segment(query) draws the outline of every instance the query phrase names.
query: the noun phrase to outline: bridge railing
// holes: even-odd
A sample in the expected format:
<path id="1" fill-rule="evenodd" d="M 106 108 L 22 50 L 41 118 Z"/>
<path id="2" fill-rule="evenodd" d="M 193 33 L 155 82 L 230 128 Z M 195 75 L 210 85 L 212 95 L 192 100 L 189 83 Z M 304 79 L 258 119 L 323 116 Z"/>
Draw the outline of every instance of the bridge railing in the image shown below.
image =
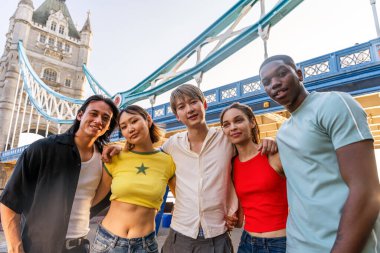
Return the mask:
<path id="1" fill-rule="evenodd" d="M 340 74 L 343 72 L 349 72 L 379 61 L 380 39 L 375 39 L 368 42 L 360 44 L 338 51 L 305 61 L 300 63 L 299 66 L 302 70 L 304 75 L 305 81 L 310 81 L 333 75 Z"/>
<path id="2" fill-rule="evenodd" d="M 29 145 L 25 145 L 20 147 L 19 147 L 5 151 L 1 152 L 0 157 L 0 162 L 9 162 L 17 160 L 17 159 L 21 154 Z"/>
<path id="3" fill-rule="evenodd" d="M 304 83 L 306 87 L 315 90 L 324 85 L 324 79 L 329 78 L 329 82 L 334 81 L 335 75 L 338 83 L 345 75 L 352 75 L 352 72 L 359 72 L 354 75 L 367 75 L 366 70 L 373 65 L 378 67 L 380 60 L 380 39 L 376 39 L 368 42 L 356 45 L 351 47 L 302 62 L 296 65 L 302 70 L 304 77 Z M 233 101 L 243 101 L 248 98 L 258 101 L 267 101 L 268 98 L 260 82 L 259 75 L 213 89 L 205 91 L 204 93 L 209 106 L 208 113 L 218 110 L 223 106 Z M 149 109 L 147 109 L 155 121 L 166 124 L 177 120 L 174 118 L 169 102 Z M 25 146 L 3 152 L 0 156 L 0 161 L 3 162 L 13 160 L 19 156 L 26 147 Z M 111 141 L 116 141 L 120 140 L 118 130 L 111 135 Z M 264 110 L 254 111 L 258 113 L 264 112 Z M 178 129 L 175 127 L 170 130 Z"/>
<path id="4" fill-rule="evenodd" d="M 366 67 L 371 64 L 375 64 L 379 62 L 380 46 L 380 39 L 376 39 L 368 42 L 328 54 L 302 62 L 296 65 L 303 71 L 305 87 L 314 80 L 320 80 L 326 77 L 330 77 L 336 75 L 340 75 L 343 73 Z M 217 104 L 234 101 L 238 101 L 247 97 L 266 95 L 258 75 L 256 76 L 239 81 L 210 90 L 204 92 L 207 102 L 210 107 Z M 169 103 L 166 103 L 152 108 L 154 109 L 149 109 L 149 113 L 157 120 L 168 118 L 173 116 L 173 114 Z"/>

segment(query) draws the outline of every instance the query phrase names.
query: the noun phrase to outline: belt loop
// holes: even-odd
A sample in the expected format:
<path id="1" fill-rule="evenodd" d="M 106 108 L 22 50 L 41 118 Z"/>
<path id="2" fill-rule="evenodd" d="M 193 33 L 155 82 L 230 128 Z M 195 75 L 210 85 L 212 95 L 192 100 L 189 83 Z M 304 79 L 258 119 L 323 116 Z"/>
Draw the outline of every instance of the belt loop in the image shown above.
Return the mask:
<path id="1" fill-rule="evenodd" d="M 178 233 L 173 230 L 171 230 L 172 234 L 172 243 L 175 244 L 176 239 L 177 235 L 177 234 Z"/>
<path id="2" fill-rule="evenodd" d="M 214 247 L 215 243 L 215 241 L 217 237 L 213 237 L 211 238 L 205 239 L 210 241 L 209 242 L 210 246 Z M 224 239 L 226 239 L 225 237 Z"/>
<path id="3" fill-rule="evenodd" d="M 144 251 L 146 248 L 146 237 L 142 237 L 142 242 Z"/>
<path id="4" fill-rule="evenodd" d="M 110 244 L 111 248 L 115 248 L 117 244 L 118 240 L 118 236 L 114 235 L 113 234 L 113 239 L 111 245 Z"/>

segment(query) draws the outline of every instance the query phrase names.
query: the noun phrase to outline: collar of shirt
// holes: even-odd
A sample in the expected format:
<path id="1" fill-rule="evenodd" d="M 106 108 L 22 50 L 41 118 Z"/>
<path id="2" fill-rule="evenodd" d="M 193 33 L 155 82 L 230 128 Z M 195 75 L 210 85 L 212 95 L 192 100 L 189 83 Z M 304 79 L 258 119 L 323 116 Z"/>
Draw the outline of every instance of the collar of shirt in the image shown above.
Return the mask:
<path id="1" fill-rule="evenodd" d="M 199 155 L 191 150 L 187 136 L 187 132 L 182 132 L 171 137 L 163 146 L 163 150 L 171 155 L 176 165 L 176 204 L 171 227 L 175 230 L 189 237 L 196 238 L 198 234 L 200 225 L 202 227 L 206 238 L 218 236 L 226 231 L 224 216 L 235 212 L 238 206 L 236 194 L 231 181 L 231 159 L 234 153 L 234 149 L 222 132 L 220 128 L 210 128 L 202 146 Z"/>

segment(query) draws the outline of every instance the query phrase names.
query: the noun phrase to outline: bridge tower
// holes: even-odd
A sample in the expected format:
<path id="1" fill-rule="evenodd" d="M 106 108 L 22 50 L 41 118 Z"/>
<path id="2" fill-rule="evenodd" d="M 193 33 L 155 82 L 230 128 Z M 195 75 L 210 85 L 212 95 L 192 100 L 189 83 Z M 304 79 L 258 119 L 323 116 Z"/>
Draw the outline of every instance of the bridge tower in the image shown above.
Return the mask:
<path id="1" fill-rule="evenodd" d="M 17 99 L 17 87 L 22 88 L 22 82 L 19 76 L 18 55 L 18 40 L 22 41 L 28 57 L 33 68 L 45 84 L 62 95 L 74 98 L 83 98 L 85 77 L 82 71 L 82 64 L 88 62 L 91 46 L 92 33 L 89 14 L 80 32 L 75 26 L 68 9 L 65 0 L 46 0 L 35 10 L 32 0 L 20 0 L 14 14 L 10 19 L 8 31 L 6 35 L 6 42 L 3 54 L 0 60 L 0 121 L 3 125 L 0 129 L 0 151 L 6 149 L 6 144 L 9 148 L 9 123 L 21 99 Z M 37 113 L 33 112 L 28 105 L 26 112 L 26 117 L 32 116 L 31 130 L 42 135 L 46 132 L 57 133 L 57 128 L 48 128 L 46 120 L 38 118 Z M 18 136 L 16 136 L 13 147 L 17 146 Z M 25 126 L 19 131 L 24 133 Z M 19 125 L 12 128 L 20 128 Z"/>

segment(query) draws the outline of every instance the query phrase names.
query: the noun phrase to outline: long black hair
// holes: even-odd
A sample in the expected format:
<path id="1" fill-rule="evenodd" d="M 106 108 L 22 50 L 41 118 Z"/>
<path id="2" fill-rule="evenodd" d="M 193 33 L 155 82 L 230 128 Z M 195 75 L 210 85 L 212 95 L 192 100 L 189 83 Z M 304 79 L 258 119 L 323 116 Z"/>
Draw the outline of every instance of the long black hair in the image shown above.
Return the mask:
<path id="1" fill-rule="evenodd" d="M 102 101 L 107 104 L 111 108 L 112 112 L 112 117 L 111 117 L 109 129 L 101 136 L 99 136 L 95 142 L 95 143 L 99 149 L 101 149 L 103 145 L 109 142 L 109 140 L 110 136 L 117 124 L 117 120 L 119 112 L 118 108 L 117 107 L 111 99 L 106 97 L 102 95 L 93 95 L 86 99 L 86 100 L 79 109 L 73 124 L 68 131 L 72 133 L 76 133 L 78 131 L 80 124 L 80 120 L 77 119 L 78 114 L 82 112 L 83 113 L 85 112 L 87 108 L 90 103 L 98 101 Z"/>
<path id="2" fill-rule="evenodd" d="M 127 113 L 136 115 L 140 115 L 144 120 L 147 120 L 150 116 L 146 110 L 141 107 L 137 105 L 129 105 L 124 109 L 120 112 L 118 122 L 120 121 L 120 116 L 121 118 L 122 113 Z M 152 119 L 152 124 L 149 128 L 149 133 L 152 143 L 154 143 L 159 142 L 163 135 L 163 131 Z M 130 143 L 129 144 L 127 139 L 126 145 L 126 149 L 131 150 L 134 148 L 134 145 Z"/>

